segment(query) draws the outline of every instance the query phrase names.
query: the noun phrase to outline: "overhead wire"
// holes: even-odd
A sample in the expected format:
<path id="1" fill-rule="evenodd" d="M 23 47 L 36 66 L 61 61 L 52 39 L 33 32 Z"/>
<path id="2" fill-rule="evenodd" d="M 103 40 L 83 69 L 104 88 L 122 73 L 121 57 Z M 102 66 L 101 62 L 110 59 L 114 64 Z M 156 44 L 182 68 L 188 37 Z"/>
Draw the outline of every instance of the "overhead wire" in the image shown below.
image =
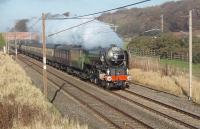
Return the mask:
<path id="1" fill-rule="evenodd" d="M 139 4 L 144 3 L 152 0 L 145 0 L 138 2 L 134 3 L 119 7 L 115 8 L 102 11 L 89 14 L 77 16 L 64 18 L 49 18 L 44 20 L 58 20 L 73 19 L 83 19 L 83 17 L 91 16 L 104 13 L 112 11 L 117 10 L 128 7 Z M 80 24 L 75 26 L 70 27 L 66 29 L 64 29 L 54 33 L 48 35 L 48 37 L 50 37 L 63 32 L 68 30 L 73 29 L 80 26 L 87 24 L 96 20 L 96 16 L 95 18 L 91 20 Z"/>
<path id="2" fill-rule="evenodd" d="M 141 1 L 134 3 L 119 7 L 111 9 L 106 10 L 93 13 L 83 15 L 71 17 L 61 18 L 47 18 L 44 20 L 58 20 L 73 19 L 93 19 L 86 22 L 70 27 L 66 29 L 64 29 L 54 33 L 48 35 L 47 37 L 50 37 L 56 35 L 65 31 L 70 30 L 75 28 L 89 23 L 95 21 L 97 17 L 91 18 L 86 18 L 84 17 L 93 16 L 99 14 L 100 14 L 113 11 L 116 10 L 117 10 L 128 7 L 139 4 L 144 3 L 152 0 L 145 0 Z M 40 18 L 36 19 L 38 20 L 32 24 L 29 28 L 32 28 L 42 20 L 41 16 Z"/>
<path id="3" fill-rule="evenodd" d="M 78 19 L 76 20 L 89 19 L 93 19 L 97 17 L 86 18 L 80 17 L 81 18 L 77 17 L 71 17 L 61 18 L 57 18 L 53 17 L 55 18 L 46 18 L 46 20 L 67 20 L 65 19 L 70 20 L 71 19 L 75 20 Z"/>
<path id="4" fill-rule="evenodd" d="M 50 18 L 46 20 L 61 20 L 70 19 L 74 19 L 83 18 L 84 17 L 91 16 L 104 13 L 109 12 L 116 10 L 122 9 L 128 7 L 139 4 L 144 3 L 152 0 L 144 0 L 142 1 L 141 1 L 134 3 L 123 6 L 122 6 L 115 8 L 106 10 L 93 13 L 89 14 L 87 14 L 78 16 L 63 18 Z"/>
<path id="5" fill-rule="evenodd" d="M 104 13 L 112 11 L 117 10 L 128 7 L 139 4 L 144 3 L 152 0 L 145 0 L 141 1 L 134 3 L 119 7 L 111 9 L 106 10 L 93 13 L 89 14 L 82 15 L 78 16 L 63 18 L 47 18 L 44 20 L 58 20 L 73 19 L 93 19 L 89 21 L 75 26 L 59 31 L 53 34 L 51 34 L 47 37 L 52 36 L 59 33 L 63 32 L 67 30 L 74 29 L 72 28 L 78 27 L 82 25 L 86 24 L 95 20 L 96 16 L 95 18 L 83 18 L 85 17 L 95 15 Z M 42 20 L 40 16 L 36 22 L 29 27 L 29 28 L 33 28 L 34 25 L 35 27 L 36 23 L 37 25 L 39 21 Z"/>
<path id="6" fill-rule="evenodd" d="M 97 32 L 92 33 L 96 35 L 102 34 L 113 33 L 115 31 L 99 31 Z M 93 35 L 91 34 L 82 34 L 85 35 Z"/>
<path id="7" fill-rule="evenodd" d="M 80 24 L 70 27 L 66 29 L 61 30 L 55 33 L 50 34 L 46 37 L 50 37 L 63 32 L 77 27 L 87 24 L 94 21 L 95 20 L 97 19 L 93 19 L 91 20 L 90 20 L 86 22 L 84 22 Z"/>

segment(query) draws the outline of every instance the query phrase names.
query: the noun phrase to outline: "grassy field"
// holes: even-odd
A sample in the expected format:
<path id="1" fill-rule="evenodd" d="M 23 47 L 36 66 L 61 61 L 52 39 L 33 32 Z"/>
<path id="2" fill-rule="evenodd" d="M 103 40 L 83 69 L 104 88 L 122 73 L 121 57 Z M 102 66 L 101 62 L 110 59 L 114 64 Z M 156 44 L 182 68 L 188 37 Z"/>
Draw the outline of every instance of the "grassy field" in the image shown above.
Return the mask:
<path id="1" fill-rule="evenodd" d="M 87 129 L 87 126 L 81 126 L 76 122 L 67 118 L 63 118 L 57 109 L 50 103 L 48 101 L 44 96 L 40 90 L 34 86 L 30 78 L 28 78 L 24 70 L 14 61 L 8 56 L 1 53 L 0 54 L 0 109 L 0 129 Z"/>
<path id="2" fill-rule="evenodd" d="M 164 65 L 165 64 L 166 64 L 179 68 L 179 69 L 184 71 L 187 72 L 189 71 L 189 63 L 184 61 L 176 60 L 172 60 L 162 59 L 161 58 L 160 63 Z M 193 64 L 193 75 L 199 78 L 200 80 L 200 64 Z"/>

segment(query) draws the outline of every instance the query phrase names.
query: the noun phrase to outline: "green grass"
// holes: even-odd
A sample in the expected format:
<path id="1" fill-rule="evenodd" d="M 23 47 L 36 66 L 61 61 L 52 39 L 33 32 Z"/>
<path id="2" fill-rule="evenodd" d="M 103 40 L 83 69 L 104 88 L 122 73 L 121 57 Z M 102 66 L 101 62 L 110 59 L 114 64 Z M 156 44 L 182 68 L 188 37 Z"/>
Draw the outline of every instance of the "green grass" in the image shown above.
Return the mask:
<path id="1" fill-rule="evenodd" d="M 189 71 L 189 63 L 184 61 L 176 60 L 161 59 L 161 61 L 160 59 L 161 64 L 166 64 L 179 68 L 181 70 Z M 200 78 L 200 64 L 193 64 L 193 75 L 194 75 Z"/>
<path id="2" fill-rule="evenodd" d="M 160 59 L 162 60 L 160 60 L 161 64 L 166 64 L 170 65 L 183 69 L 188 69 L 189 65 L 189 63 L 184 61 L 176 60 Z"/>

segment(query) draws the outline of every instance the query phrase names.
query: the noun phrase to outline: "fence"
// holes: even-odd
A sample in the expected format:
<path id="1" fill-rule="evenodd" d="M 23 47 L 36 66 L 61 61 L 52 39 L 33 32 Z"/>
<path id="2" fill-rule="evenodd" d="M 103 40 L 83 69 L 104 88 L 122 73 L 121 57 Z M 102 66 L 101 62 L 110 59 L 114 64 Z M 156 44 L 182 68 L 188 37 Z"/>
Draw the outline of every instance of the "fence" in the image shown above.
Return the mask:
<path id="1" fill-rule="evenodd" d="M 188 61 L 189 60 L 189 56 L 188 53 L 178 52 L 171 52 L 173 51 L 167 52 L 162 52 L 150 49 L 143 49 L 135 48 L 130 50 L 129 49 L 129 53 L 134 56 L 140 56 L 153 57 L 165 59 L 174 60 Z"/>
<path id="2" fill-rule="evenodd" d="M 161 64 L 160 62 L 160 58 L 154 57 L 135 56 L 131 56 L 130 59 L 129 67 L 132 68 L 140 69 L 144 71 L 149 71 L 158 72 L 162 74 L 160 75 L 167 76 L 180 75 L 184 75 L 187 71 L 184 70 L 177 67 L 171 66 L 173 65 L 165 64 Z"/>
<path id="3" fill-rule="evenodd" d="M 143 49 L 135 48 L 128 51 L 132 54 L 131 55 L 145 56 L 156 56 L 157 54 L 156 55 L 156 50 L 147 49 Z"/>

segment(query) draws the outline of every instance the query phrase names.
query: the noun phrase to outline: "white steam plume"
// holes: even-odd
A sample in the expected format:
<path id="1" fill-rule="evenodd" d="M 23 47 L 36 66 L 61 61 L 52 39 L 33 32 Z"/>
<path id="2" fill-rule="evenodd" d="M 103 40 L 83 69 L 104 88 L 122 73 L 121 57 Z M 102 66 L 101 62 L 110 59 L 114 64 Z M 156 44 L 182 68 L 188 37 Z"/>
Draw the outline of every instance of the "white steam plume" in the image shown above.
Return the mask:
<path id="1" fill-rule="evenodd" d="M 104 23 L 97 20 L 96 20 L 92 22 L 64 32 L 58 34 L 50 37 L 47 37 L 47 43 L 54 44 L 68 44 L 68 45 L 72 44 L 77 45 L 81 45 L 85 48 L 87 49 L 91 49 L 95 47 L 108 47 L 112 44 L 114 44 L 117 46 L 121 47 L 122 45 L 122 41 L 116 33 L 112 30 L 110 26 Z M 46 23 L 46 31 L 47 35 L 51 34 L 70 27 L 89 21 L 88 19 L 80 20 L 47 20 Z M 32 27 L 32 30 L 29 31 L 34 31 L 33 28 L 37 28 L 36 29 L 41 35 L 41 29 L 42 31 L 41 24 L 41 20 L 37 25 L 36 27 Z M 32 20 L 29 22 L 29 26 L 33 24 L 35 21 L 36 20 Z"/>

